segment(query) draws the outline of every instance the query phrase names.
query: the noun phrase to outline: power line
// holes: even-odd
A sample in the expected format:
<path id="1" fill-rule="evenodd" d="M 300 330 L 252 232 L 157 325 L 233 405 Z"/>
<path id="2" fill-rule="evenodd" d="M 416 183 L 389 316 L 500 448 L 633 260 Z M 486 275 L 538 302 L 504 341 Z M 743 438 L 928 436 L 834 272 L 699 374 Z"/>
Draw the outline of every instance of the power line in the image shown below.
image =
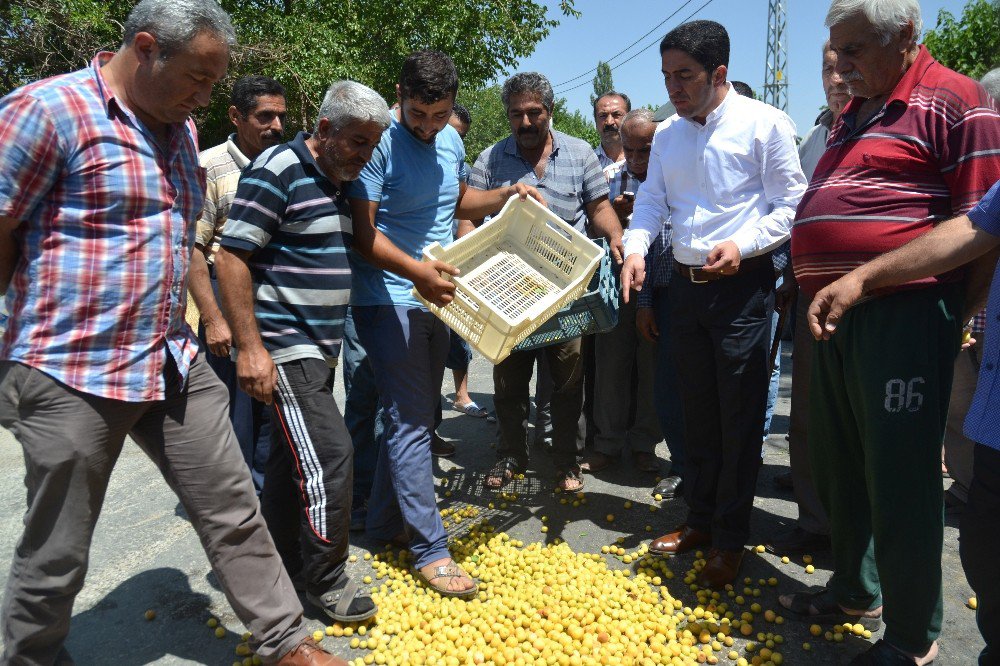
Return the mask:
<path id="1" fill-rule="evenodd" d="M 605 62 L 609 64 L 621 55 L 628 51 L 641 41 L 657 30 L 694 0 L 686 0 L 681 6 L 646 33 L 615 54 Z M 556 88 L 578 80 L 581 78 L 586 77 L 596 72 L 596 68 L 587 71 L 582 74 L 562 82 L 555 84 Z"/>
<path id="2" fill-rule="evenodd" d="M 627 59 L 610 68 L 612 71 L 626 64 L 640 55 L 646 50 L 661 40 L 658 38 L 645 46 Z M 554 95 L 561 95 L 592 83 L 591 81 L 585 81 L 577 85 L 554 92 Z M 681 23 L 685 23 L 700 12 L 715 0 L 707 0 L 705 3 L 681 21 Z"/>

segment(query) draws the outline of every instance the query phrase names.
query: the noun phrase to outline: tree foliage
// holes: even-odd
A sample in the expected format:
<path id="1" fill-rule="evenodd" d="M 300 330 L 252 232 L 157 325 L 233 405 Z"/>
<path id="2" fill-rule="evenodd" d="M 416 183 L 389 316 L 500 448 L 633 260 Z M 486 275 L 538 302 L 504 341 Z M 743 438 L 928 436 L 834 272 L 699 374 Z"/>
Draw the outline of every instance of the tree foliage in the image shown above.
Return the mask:
<path id="1" fill-rule="evenodd" d="M 614 87 L 611 68 L 609 64 L 600 60 L 597 65 L 595 75 L 593 79 L 593 93 L 589 96 L 592 107 L 601 96 L 610 91 L 614 90 Z"/>
<path id="2" fill-rule="evenodd" d="M 220 141 L 230 129 L 225 116 L 232 81 L 246 74 L 264 74 L 280 80 L 287 87 L 290 131 L 309 126 L 326 87 L 334 80 L 348 78 L 368 84 L 392 102 L 399 69 L 406 55 L 417 48 L 435 48 L 448 53 L 456 63 L 464 88 L 478 89 L 531 53 L 559 22 L 548 15 L 545 5 L 534 1 L 482 0 L 345 0 L 324 3 L 318 0 L 221 0 L 221 4 L 231 14 L 241 42 L 233 54 L 227 80 L 217 86 L 211 105 L 197 116 L 204 146 Z M 83 67 L 98 50 L 114 50 L 121 41 L 122 25 L 135 0 L 22 0 L 0 3 L 0 94 L 27 82 Z M 560 0 L 559 7 L 564 16 L 578 16 L 572 0 Z"/>
<path id="3" fill-rule="evenodd" d="M 944 65 L 977 80 L 990 70 L 1000 65 L 1000 0 L 971 0 L 965 5 L 961 17 L 957 19 L 945 9 L 939 12 L 935 28 L 926 32 L 924 43 L 935 58 Z"/>

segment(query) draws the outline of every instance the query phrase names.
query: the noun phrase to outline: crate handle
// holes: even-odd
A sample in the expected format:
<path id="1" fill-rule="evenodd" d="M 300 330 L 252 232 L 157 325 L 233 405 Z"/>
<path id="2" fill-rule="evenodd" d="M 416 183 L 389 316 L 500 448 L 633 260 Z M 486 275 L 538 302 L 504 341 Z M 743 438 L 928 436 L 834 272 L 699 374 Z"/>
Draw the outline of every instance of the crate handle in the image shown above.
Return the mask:
<path id="1" fill-rule="evenodd" d="M 544 220 L 548 228 L 556 232 L 561 236 L 567 241 L 572 242 L 573 236 L 572 238 L 571 234 L 551 220 Z"/>

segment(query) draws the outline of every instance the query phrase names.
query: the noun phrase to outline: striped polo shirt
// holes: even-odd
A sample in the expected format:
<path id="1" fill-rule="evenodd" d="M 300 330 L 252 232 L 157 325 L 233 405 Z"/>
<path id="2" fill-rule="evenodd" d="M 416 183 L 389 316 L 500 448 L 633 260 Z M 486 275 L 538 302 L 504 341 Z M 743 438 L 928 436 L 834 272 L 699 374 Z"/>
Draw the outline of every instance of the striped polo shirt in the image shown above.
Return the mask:
<path id="1" fill-rule="evenodd" d="M 520 181 L 535 186 L 544 197 L 551 211 L 584 234 L 588 225 L 585 205 L 609 193 L 609 186 L 593 148 L 586 142 L 551 129 L 552 150 L 542 179 L 536 177 L 533 165 L 520 156 L 515 138 L 510 136 L 487 148 L 478 157 L 470 172 L 469 186 L 486 190 L 509 186 Z"/>
<path id="2" fill-rule="evenodd" d="M 860 265 L 923 234 L 939 222 L 969 211 L 1000 177 L 1000 118 L 990 98 L 978 83 L 937 63 L 922 45 L 916 58 L 897 84 L 884 107 L 862 126 L 856 123 L 862 99 L 853 99 L 832 129 L 825 154 L 820 158 L 806 193 L 798 207 L 792 233 L 792 250 L 795 275 L 803 291 L 810 295 Z M 955 281 L 961 273 L 952 273 L 913 282 L 903 287 Z"/>
<path id="3" fill-rule="evenodd" d="M 294 140 L 264 151 L 242 175 L 220 243 L 224 247 L 253 252 L 249 264 L 254 290 L 254 310 L 263 343 L 277 364 L 301 358 L 319 358 L 334 366 L 340 351 L 345 315 L 351 292 L 351 272 L 346 255 L 353 237 L 350 210 L 344 195 L 322 172 L 305 143 L 310 134 L 300 132 Z"/>

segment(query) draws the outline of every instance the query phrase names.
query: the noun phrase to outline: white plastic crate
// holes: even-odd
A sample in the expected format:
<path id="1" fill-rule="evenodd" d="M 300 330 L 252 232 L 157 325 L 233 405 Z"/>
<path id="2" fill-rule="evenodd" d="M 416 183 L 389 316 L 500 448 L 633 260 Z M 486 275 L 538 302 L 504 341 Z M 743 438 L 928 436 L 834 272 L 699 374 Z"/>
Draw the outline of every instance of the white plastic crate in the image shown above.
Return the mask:
<path id="1" fill-rule="evenodd" d="M 603 253 L 602 249 L 532 198 L 522 200 L 515 194 L 492 220 L 445 248 L 436 242 L 424 249 L 424 260 L 441 260 L 460 269 L 460 276 L 442 275 L 456 284 L 455 299 L 445 307 L 438 307 L 427 301 L 414 289 L 413 294 L 431 311 L 494 364 L 508 357 L 512 349 L 564 306 L 581 295 L 599 264 Z"/>

